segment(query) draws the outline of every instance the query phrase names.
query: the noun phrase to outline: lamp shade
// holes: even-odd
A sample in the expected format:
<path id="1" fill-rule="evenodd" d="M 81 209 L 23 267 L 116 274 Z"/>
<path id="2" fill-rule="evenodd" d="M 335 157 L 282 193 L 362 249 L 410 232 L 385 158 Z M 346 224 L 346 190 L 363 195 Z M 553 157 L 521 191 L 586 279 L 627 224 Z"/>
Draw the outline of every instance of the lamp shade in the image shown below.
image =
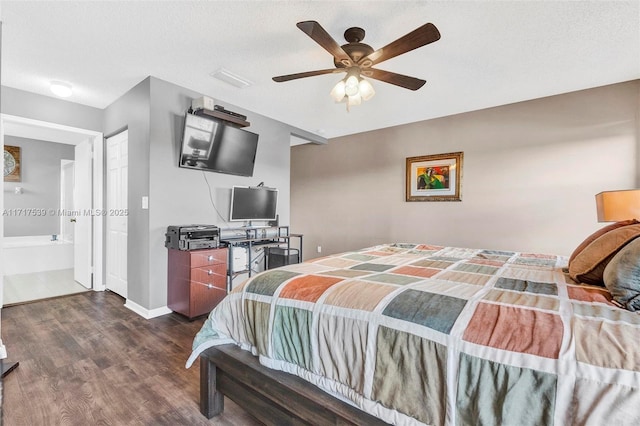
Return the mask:
<path id="1" fill-rule="evenodd" d="M 348 96 L 348 105 L 351 106 L 356 105 L 360 105 L 362 102 L 362 98 L 358 92 L 355 92 L 357 93 L 351 96 Z"/>
<path id="2" fill-rule="evenodd" d="M 359 83 L 359 92 L 363 100 L 366 101 L 370 99 L 375 95 L 375 91 L 373 87 L 367 80 L 363 79 L 361 79 Z"/>
<path id="3" fill-rule="evenodd" d="M 629 190 L 606 191 L 596 194 L 597 217 L 599 222 L 613 222 L 634 219 L 640 219 L 640 189 Z"/>
<path id="4" fill-rule="evenodd" d="M 359 105 L 364 101 L 371 99 L 375 94 L 375 91 L 371 83 L 359 76 L 359 70 L 353 67 L 348 70 L 347 77 L 339 81 L 333 88 L 330 93 L 330 95 L 336 103 L 346 100 L 347 106 L 347 111 L 349 111 L 351 106 Z"/>
<path id="5" fill-rule="evenodd" d="M 344 80 L 340 80 L 334 87 L 330 93 L 330 95 L 334 100 L 336 102 L 341 102 L 343 99 L 345 95 L 345 84 Z"/>
<path id="6" fill-rule="evenodd" d="M 359 88 L 359 82 L 357 77 L 353 75 L 351 75 L 346 79 L 345 84 L 345 91 L 346 95 L 351 96 L 358 94 Z"/>

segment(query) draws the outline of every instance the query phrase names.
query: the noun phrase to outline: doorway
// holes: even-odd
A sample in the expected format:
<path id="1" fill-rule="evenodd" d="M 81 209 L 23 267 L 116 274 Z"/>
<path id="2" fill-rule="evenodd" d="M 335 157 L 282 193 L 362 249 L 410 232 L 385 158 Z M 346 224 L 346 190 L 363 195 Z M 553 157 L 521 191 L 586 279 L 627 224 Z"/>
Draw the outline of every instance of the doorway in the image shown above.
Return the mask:
<path id="1" fill-rule="evenodd" d="M 77 292 L 80 283 L 85 289 L 104 290 L 102 275 L 102 216 L 93 214 L 102 208 L 103 185 L 102 151 L 103 141 L 101 133 L 22 117 L 0 114 L 0 144 L 5 145 L 5 136 L 14 136 L 21 139 L 71 145 L 76 153 L 73 162 L 61 162 L 57 165 L 60 175 L 59 206 L 47 205 L 37 210 L 43 214 L 59 216 L 51 219 L 60 226 L 43 236 L 25 238 L 25 244 L 6 236 L 5 220 L 0 228 L 0 248 L 3 252 L 4 266 L 4 285 L 0 290 L 4 295 L 11 286 L 17 285 L 19 293 L 16 297 L 19 302 L 34 300 Z M 69 191 L 70 179 L 77 181 L 73 185 L 73 196 L 77 193 L 78 169 L 83 173 L 82 180 L 86 187 L 84 194 L 77 194 L 79 203 L 69 204 Z M 41 251 L 37 259 L 46 259 L 55 265 L 51 271 L 51 265 L 35 265 L 27 260 L 33 250 Z M 5 211 L 7 207 L 6 197 L 18 193 L 18 185 L 5 185 L 2 204 Z M 15 257 L 19 262 L 10 268 L 8 263 L 9 257 Z M 78 146 L 84 146 L 85 152 L 78 158 Z M 13 302 L 6 296 L 0 306 Z M 22 270 L 14 268 L 28 263 L 24 268 L 36 268 Z M 78 227 L 78 218 L 84 223 L 84 227 Z M 26 284 L 34 286 L 34 291 L 29 290 Z M 71 258 L 66 254 L 68 250 L 72 251 Z M 70 270 L 66 266 L 67 258 L 70 263 Z M 83 277 L 79 280 L 77 276 L 79 271 Z M 60 287 L 59 291 L 49 284 Z M 27 182 L 22 186 L 27 187 Z"/>

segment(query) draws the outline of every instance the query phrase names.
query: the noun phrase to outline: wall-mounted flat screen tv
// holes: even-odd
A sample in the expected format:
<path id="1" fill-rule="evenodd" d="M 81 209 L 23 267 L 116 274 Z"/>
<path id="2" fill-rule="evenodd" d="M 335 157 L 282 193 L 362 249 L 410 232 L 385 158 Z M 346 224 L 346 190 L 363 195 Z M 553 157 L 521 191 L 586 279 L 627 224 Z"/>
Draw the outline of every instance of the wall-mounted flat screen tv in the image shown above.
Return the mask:
<path id="1" fill-rule="evenodd" d="M 258 187 L 234 186 L 231 193 L 230 214 L 230 221 L 250 221 L 254 220 L 263 221 L 272 221 L 277 219 L 277 209 L 278 189 L 260 186 Z"/>
<path id="2" fill-rule="evenodd" d="M 215 118 L 208 118 L 186 113 L 179 163 L 180 167 L 244 176 L 253 176 L 258 140 L 258 135 L 254 133 L 235 127 Z"/>

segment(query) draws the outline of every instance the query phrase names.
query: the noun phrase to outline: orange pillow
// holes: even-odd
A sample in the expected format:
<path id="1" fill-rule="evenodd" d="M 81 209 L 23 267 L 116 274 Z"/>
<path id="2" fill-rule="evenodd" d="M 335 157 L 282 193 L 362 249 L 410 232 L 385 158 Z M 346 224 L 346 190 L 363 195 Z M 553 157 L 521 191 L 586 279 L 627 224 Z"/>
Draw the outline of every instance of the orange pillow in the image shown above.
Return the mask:
<path id="1" fill-rule="evenodd" d="M 635 224 L 616 228 L 605 233 L 596 238 L 581 251 L 577 254 L 573 260 L 569 265 L 569 274 L 571 278 L 579 282 L 597 285 L 604 285 L 603 280 L 604 270 L 609 262 L 617 252 L 629 242 L 640 235 L 640 224 Z"/>
<path id="2" fill-rule="evenodd" d="M 569 259 L 568 263 L 570 265 L 575 257 L 590 244 L 596 239 L 601 236 L 610 231 L 624 226 L 636 224 L 640 223 L 635 219 L 629 219 L 631 220 L 620 221 L 606 226 L 598 230 L 589 236 L 574 250 Z"/>

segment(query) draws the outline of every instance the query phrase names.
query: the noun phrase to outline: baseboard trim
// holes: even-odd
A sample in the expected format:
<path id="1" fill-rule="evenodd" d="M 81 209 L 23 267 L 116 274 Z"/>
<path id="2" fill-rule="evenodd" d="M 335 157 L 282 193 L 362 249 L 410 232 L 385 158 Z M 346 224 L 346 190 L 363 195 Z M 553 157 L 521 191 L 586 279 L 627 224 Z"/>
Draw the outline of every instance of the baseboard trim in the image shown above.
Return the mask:
<path id="1" fill-rule="evenodd" d="M 146 319 L 150 319 L 165 315 L 173 312 L 166 306 L 149 310 L 135 303 L 128 299 L 127 299 L 124 305 L 127 308 L 131 310 Z"/>

